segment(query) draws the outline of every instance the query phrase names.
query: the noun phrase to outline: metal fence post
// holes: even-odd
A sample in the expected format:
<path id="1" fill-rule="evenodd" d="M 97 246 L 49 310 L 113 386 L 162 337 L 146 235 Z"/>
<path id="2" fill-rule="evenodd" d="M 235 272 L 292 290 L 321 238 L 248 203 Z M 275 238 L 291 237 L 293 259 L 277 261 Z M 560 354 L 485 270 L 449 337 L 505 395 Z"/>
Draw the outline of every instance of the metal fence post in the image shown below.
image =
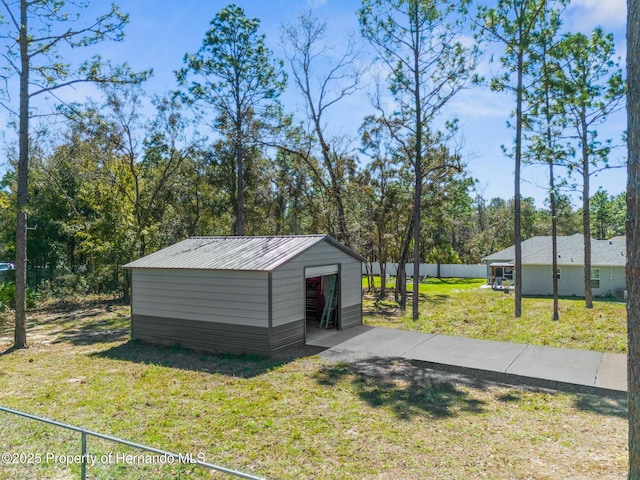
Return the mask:
<path id="1" fill-rule="evenodd" d="M 86 460 L 87 462 L 86 455 L 86 432 L 82 430 L 81 435 L 81 480 L 86 480 Z"/>
<path id="2" fill-rule="evenodd" d="M 179 461 L 183 459 L 184 455 L 155 448 L 96 432 L 79 427 L 63 423 L 37 416 L 0 406 L 0 411 L 63 428 L 81 433 L 81 448 L 82 452 L 81 463 L 81 479 L 86 480 L 86 468 L 87 460 L 86 447 L 87 435 L 124 445 L 145 451 L 172 458 Z M 238 477 L 254 480 L 264 480 L 264 478 L 223 467 L 219 465 L 209 463 L 199 459 L 189 461 L 188 463 L 201 466 L 202 467 Z"/>

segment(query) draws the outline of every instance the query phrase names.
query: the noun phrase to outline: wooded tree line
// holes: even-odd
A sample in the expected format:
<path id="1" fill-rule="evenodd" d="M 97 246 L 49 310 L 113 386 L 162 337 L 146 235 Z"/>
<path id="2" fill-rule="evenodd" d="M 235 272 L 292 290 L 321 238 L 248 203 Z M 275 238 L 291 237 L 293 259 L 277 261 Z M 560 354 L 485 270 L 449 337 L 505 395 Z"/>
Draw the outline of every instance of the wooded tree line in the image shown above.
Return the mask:
<path id="1" fill-rule="evenodd" d="M 29 285 L 59 295 L 68 292 L 127 292 L 122 264 L 192 235 L 262 235 L 328 233 L 373 261 L 478 262 L 481 257 L 535 235 L 550 235 L 555 220 L 557 235 L 592 230 L 599 239 L 624 232 L 624 197 L 587 190 L 590 174 L 605 167 L 614 139 L 597 140 L 598 128 L 619 105 L 624 93 L 622 78 L 614 56 L 612 37 L 597 29 L 590 36 L 559 32 L 563 2 L 501 0 L 494 9 L 476 8 L 472 2 L 363 0 L 358 16 L 362 38 L 347 38 L 339 52 L 328 52 L 327 23 L 309 11 L 282 27 L 283 60 L 268 49 L 258 18 L 249 18 L 239 6 L 229 5 L 216 14 L 198 52 L 184 54 L 184 67 L 176 73 L 176 89 L 151 99 L 143 87 L 148 72 L 133 74 L 123 66 L 111 66 L 106 75 L 104 63 L 83 64 L 77 81 L 97 82 L 102 92 L 101 99 L 59 104 L 55 113 L 61 122 L 31 120 L 27 146 L 20 143 L 7 153 L 12 164 L 2 181 L 0 220 L 3 226 L 2 258 L 17 258 L 16 269 L 20 270 L 20 231 L 27 239 Z M 563 166 L 581 174 L 578 179 L 550 177 L 549 204 L 542 209 L 517 193 L 511 200 L 483 198 L 456 143 L 460 133 L 457 118 L 444 116 L 445 107 L 460 91 L 488 81 L 495 90 L 519 92 L 519 103 L 511 117 L 519 120 L 515 157 L 524 162 Z M 337 136 L 327 129 L 327 116 L 362 86 L 362 44 L 371 46 L 383 73 L 371 89 L 375 113 L 362 119 L 357 139 Z M 7 19 L 17 7 L 29 9 L 51 28 L 74 17 L 64 14 L 64 1 L 2 2 Z M 506 44 L 499 77 L 484 80 L 476 74 L 481 46 L 494 39 Z M 116 9 L 96 21 L 92 41 L 119 40 L 127 18 Z M 56 42 L 37 47 L 50 38 L 68 41 L 65 33 L 38 41 L 33 34 L 22 39 L 28 60 L 45 53 L 45 65 Z M 42 74 L 43 92 L 70 84 L 64 65 L 49 64 L 61 78 L 25 64 L 26 70 Z M 305 107 L 304 114 L 291 115 L 280 100 L 286 84 L 293 85 Z M 588 201 L 575 211 L 568 194 L 573 181 Z M 462 34 L 474 25 L 478 33 L 474 46 L 463 42 Z M 406 282 L 399 278 L 400 303 L 404 303 Z M 11 53 L 20 58 L 15 45 L 6 37 Z M 523 21 L 530 31 L 511 31 Z M 28 169 L 23 169 L 25 148 L 28 153 Z M 111 35 L 99 33 L 103 23 Z"/>
<path id="2" fill-rule="evenodd" d="M 151 72 L 132 72 L 127 65 L 113 65 L 96 55 L 73 65 L 64 54 L 107 41 L 122 41 L 128 17 L 113 4 L 105 14 L 85 21 L 87 3 L 61 0 L 0 0 L 0 105 L 10 116 L 19 138 L 7 155 L 11 162 L 0 193 L 1 253 L 7 260 L 15 255 L 16 279 L 15 348 L 26 348 L 26 282 L 54 293 L 127 291 L 120 265 L 189 235 L 328 233 L 372 259 L 407 261 L 413 249 L 413 260 L 471 261 L 515 242 L 517 277 L 521 240 L 535 234 L 583 232 L 585 239 L 621 233 L 623 197 L 590 190 L 590 177 L 605 167 L 616 139 L 598 137 L 599 130 L 610 114 L 623 106 L 626 85 L 615 55 L 613 36 L 597 28 L 588 35 L 561 30 L 562 12 L 570 0 L 496 0 L 491 8 L 466 0 L 363 0 L 358 13 L 362 40 L 373 48 L 383 72 L 371 95 L 377 113 L 363 120 L 358 148 L 372 160 L 361 163 L 348 138 L 331 135 L 326 128 L 327 113 L 362 86 L 357 38 L 344 42 L 342 53 L 326 52 L 326 24 L 309 13 L 282 28 L 286 59 L 275 58 L 259 32 L 260 20 L 247 17 L 242 9 L 231 4 L 216 14 L 198 52 L 186 53 L 175 91 L 149 100 L 141 86 Z M 457 92 L 483 82 L 515 96 L 513 112 L 504 112 L 515 128 L 515 142 L 504 149 L 515 165 L 513 200 L 485 199 L 474 190 L 456 143 L 458 122 L 442 113 Z M 629 179 L 627 205 L 629 316 L 630 479 L 640 477 L 638 417 L 638 189 L 638 1 L 629 0 Z M 549 209 L 538 209 L 519 193 L 522 162 L 539 162 L 549 167 Z M 104 94 L 99 102 L 60 103 L 56 92 L 83 81 L 100 85 Z M 482 42 L 500 46 L 498 75 L 484 80 L 475 74 Z M 558 165 L 577 173 L 583 205 L 576 213 L 560 188 L 571 182 L 556 177 Z M 304 119 L 290 115 L 278 99 L 290 77 L 306 107 Z M 47 111 L 36 109 L 35 100 L 46 95 L 53 99 L 66 124 L 59 130 Z M 590 307 L 589 242 L 585 241 L 585 301 Z M 461 36 L 469 23 L 476 28 L 475 46 Z M 516 316 L 520 315 L 520 293 L 516 287 Z"/>
<path id="3" fill-rule="evenodd" d="M 104 105 L 78 105 L 67 110 L 68 126 L 62 137 L 48 138 L 45 132 L 36 140 L 55 144 L 51 147 L 32 144 L 29 193 L 30 202 L 28 247 L 30 285 L 54 295 L 75 293 L 126 292 L 127 286 L 123 264 L 192 235 L 231 235 L 236 233 L 235 157 L 225 138 L 211 143 L 193 133 L 185 107 L 173 99 L 152 99 L 153 118 L 146 118 L 139 109 L 145 100 L 137 87 L 109 91 Z M 327 173 L 310 167 L 310 160 L 299 153 L 254 145 L 245 167 L 245 233 L 251 235 L 281 235 L 326 232 L 341 239 L 335 206 L 324 185 L 330 181 Z M 500 198 L 485 199 L 463 171 L 442 179 L 437 188 L 424 193 L 422 209 L 421 260 L 430 263 L 478 263 L 481 257 L 514 244 L 514 201 Z M 399 163 L 390 163 L 374 152 L 376 131 L 365 127 L 362 142 L 374 159 L 364 167 L 353 164 L 341 177 L 345 220 L 351 246 L 372 261 L 398 261 L 406 240 L 406 230 L 412 214 L 411 174 Z M 614 196 L 600 190 L 590 199 L 593 237 L 602 239 L 625 233 L 625 193 Z M 0 195 L 1 259 L 12 259 L 15 254 L 15 172 L 10 169 L 3 178 Z M 538 208 L 531 197 L 522 199 L 522 238 L 551 234 L 551 214 L 548 207 Z M 555 199 L 559 235 L 571 235 L 582 231 L 581 213 L 564 194 Z"/>

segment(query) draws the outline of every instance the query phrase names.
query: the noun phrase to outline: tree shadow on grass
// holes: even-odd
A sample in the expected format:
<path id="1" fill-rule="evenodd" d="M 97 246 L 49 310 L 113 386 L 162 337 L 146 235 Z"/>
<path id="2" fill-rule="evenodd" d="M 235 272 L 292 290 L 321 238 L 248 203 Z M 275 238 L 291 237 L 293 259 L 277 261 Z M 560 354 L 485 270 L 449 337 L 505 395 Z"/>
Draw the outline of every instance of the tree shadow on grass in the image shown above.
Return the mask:
<path id="1" fill-rule="evenodd" d="M 11 354 L 12 353 L 19 350 L 15 345 L 11 345 L 3 351 L 0 351 L 0 357 Z M 4 372 L 0 372 L 0 374 L 4 374 Z"/>
<path id="2" fill-rule="evenodd" d="M 574 406 L 581 411 L 589 412 L 604 416 L 611 416 L 626 419 L 628 418 L 628 403 L 625 391 L 618 394 L 599 395 L 580 393 L 572 393 Z M 522 401 L 521 391 L 511 391 L 497 397 L 497 400 L 506 403 L 518 403 Z M 548 389 L 524 386 L 520 386 L 520 390 L 537 391 L 542 391 L 552 394 L 558 393 L 557 391 Z"/>
<path id="3" fill-rule="evenodd" d="M 90 321 L 80 324 L 73 323 L 54 332 L 55 338 L 51 343 L 70 343 L 74 345 L 90 345 L 98 343 L 108 343 L 122 341 L 128 337 L 130 329 L 129 325 L 123 326 L 124 317 L 113 317 L 109 318 L 105 318 L 95 321 Z"/>
<path id="4" fill-rule="evenodd" d="M 27 335 L 45 343 L 70 343 L 74 345 L 88 345 L 99 343 L 121 341 L 125 340 L 130 330 L 130 315 L 126 304 L 120 299 L 96 299 L 80 303 L 62 302 L 34 310 L 27 319 Z"/>
<path id="5" fill-rule="evenodd" d="M 591 395 L 579 395 L 576 397 L 575 404 L 576 408 L 582 411 L 592 412 L 601 415 L 612 416 L 627 419 L 628 417 L 628 403 L 626 394 L 622 393 L 618 396 L 605 396 L 603 397 Z"/>
<path id="6" fill-rule="evenodd" d="M 459 370 L 433 370 L 430 364 L 398 358 L 371 356 L 342 357 L 338 354 L 334 361 L 321 367 L 315 375 L 316 380 L 320 385 L 335 386 L 347 382 L 353 387 L 358 397 L 373 407 L 389 408 L 400 419 L 404 420 L 421 415 L 437 418 L 453 417 L 463 412 L 482 413 L 487 412 L 485 400 L 474 398 L 473 390 L 484 391 L 496 387 L 504 390 L 493 398 L 500 402 L 516 404 L 525 401 L 525 392 L 542 392 L 550 395 L 569 394 L 576 409 L 606 416 L 628 419 L 628 405 L 625 392 L 608 392 L 602 395 L 594 393 L 559 389 L 541 385 L 513 382 L 501 375 L 495 376 L 488 372 L 468 374 Z"/>
<path id="7" fill-rule="evenodd" d="M 138 340 L 132 340 L 103 351 L 93 353 L 89 356 L 152 365 L 156 365 L 184 370 L 242 378 L 250 378 L 258 376 L 301 357 L 314 355 L 324 349 L 317 347 L 302 347 L 298 349 L 294 349 L 272 358 L 249 354 L 234 354 L 201 352 L 177 346 L 166 346 L 151 344 Z"/>
<path id="8" fill-rule="evenodd" d="M 366 302 L 363 312 L 364 315 L 386 315 L 401 316 L 405 314 L 400 308 L 394 297 L 394 290 L 390 289 L 386 296 L 383 299 L 378 296 L 371 296 L 368 298 L 369 302 Z M 441 305 L 451 301 L 451 296 L 447 294 L 434 294 L 420 293 L 419 295 L 421 304 Z M 407 291 L 407 304 L 411 305 L 413 296 L 412 291 Z M 371 307 L 366 308 L 367 304 Z"/>
<path id="9" fill-rule="evenodd" d="M 458 412 L 469 412 L 480 413 L 484 412 L 485 401 L 473 398 L 468 392 L 461 388 L 462 384 L 452 379 L 452 375 L 434 371 L 403 359 L 393 359 L 382 357 L 368 357 L 355 361 L 324 365 L 315 375 L 318 384 L 329 386 L 335 386 L 343 382 L 349 382 L 361 399 L 373 407 L 388 407 L 399 419 L 406 420 L 419 415 L 440 418 L 456 416 Z"/>
<path id="10" fill-rule="evenodd" d="M 451 300 L 451 296 L 446 294 L 430 294 L 420 293 L 419 297 L 422 304 L 426 303 L 434 305 L 441 305 L 447 303 Z"/>

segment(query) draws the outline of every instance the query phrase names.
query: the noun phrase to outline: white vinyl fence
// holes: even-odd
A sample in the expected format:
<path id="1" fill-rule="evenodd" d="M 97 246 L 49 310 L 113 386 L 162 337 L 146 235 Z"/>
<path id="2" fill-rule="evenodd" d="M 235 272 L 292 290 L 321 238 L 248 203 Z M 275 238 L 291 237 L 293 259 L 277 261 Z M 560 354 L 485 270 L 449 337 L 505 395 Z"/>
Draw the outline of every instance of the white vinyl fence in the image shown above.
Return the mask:
<path id="1" fill-rule="evenodd" d="M 440 264 L 440 275 L 444 278 L 485 278 L 487 275 L 487 266 L 483 264 L 468 265 L 460 264 Z M 420 276 L 425 277 L 433 277 L 437 276 L 437 264 L 420 264 Z M 371 269 L 374 275 L 380 275 L 380 264 L 377 262 L 362 265 L 362 273 L 367 275 L 367 268 Z M 398 263 L 386 263 L 386 274 L 389 276 L 396 276 Z M 413 273 L 413 263 L 407 263 L 405 270 L 408 278 L 412 277 Z"/>

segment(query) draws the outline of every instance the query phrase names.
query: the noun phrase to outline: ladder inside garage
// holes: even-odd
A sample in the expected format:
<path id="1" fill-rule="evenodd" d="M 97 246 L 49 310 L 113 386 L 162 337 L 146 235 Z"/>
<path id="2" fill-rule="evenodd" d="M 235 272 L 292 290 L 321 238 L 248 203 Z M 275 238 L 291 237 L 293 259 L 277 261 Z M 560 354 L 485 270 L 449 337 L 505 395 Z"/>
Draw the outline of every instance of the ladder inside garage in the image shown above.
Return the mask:
<path id="1" fill-rule="evenodd" d="M 329 293 L 326 298 L 319 326 L 321 328 L 327 329 L 333 326 L 335 306 L 334 307 L 335 289 L 337 276 L 333 275 L 330 282 Z"/>

